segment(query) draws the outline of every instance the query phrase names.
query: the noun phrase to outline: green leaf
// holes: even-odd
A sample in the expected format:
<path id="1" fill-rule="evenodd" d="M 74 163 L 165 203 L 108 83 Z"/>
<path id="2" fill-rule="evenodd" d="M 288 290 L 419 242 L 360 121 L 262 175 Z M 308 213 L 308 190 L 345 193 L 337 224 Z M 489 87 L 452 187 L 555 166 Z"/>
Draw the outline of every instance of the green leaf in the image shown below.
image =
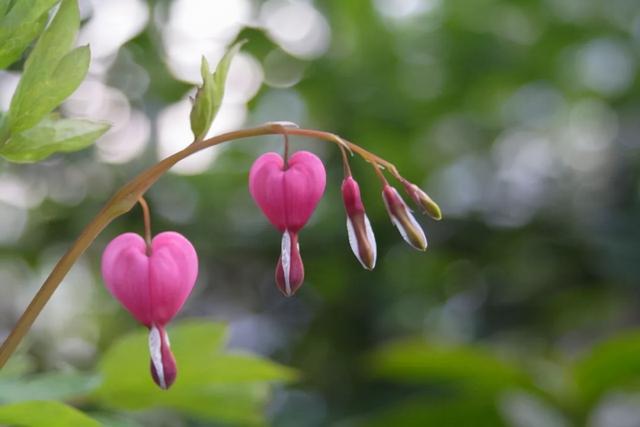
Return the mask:
<path id="1" fill-rule="evenodd" d="M 99 422 L 102 427 L 143 427 L 141 424 L 134 420 L 122 415 L 101 412 L 95 413 L 90 413 L 91 417 Z"/>
<path id="2" fill-rule="evenodd" d="M 90 54 L 88 47 L 81 47 L 69 52 L 73 44 L 79 25 L 79 13 L 76 0 L 63 0 L 52 22 L 42 35 L 25 63 L 24 71 L 11 102 L 8 118 L 8 124 L 10 131 L 16 133 L 33 127 L 47 114 L 55 108 L 74 91 L 84 78 L 88 69 Z"/>
<path id="3" fill-rule="evenodd" d="M 90 145 L 108 130 L 109 125 L 80 119 L 54 119 L 46 118 L 35 127 L 13 135 L 0 150 L 0 155 L 6 159 L 15 162 L 24 163 L 35 162 L 43 159 L 56 152 L 71 152 L 80 150 Z"/>
<path id="4" fill-rule="evenodd" d="M 462 400 L 428 396 L 420 396 L 407 399 L 384 408 L 373 413 L 341 424 L 354 427 L 378 427 L 395 426 L 412 427 L 435 426 L 463 426 L 486 427 L 498 427 L 506 425 L 498 409 L 498 403 L 492 399 L 487 399 L 482 396 L 477 396 L 471 399 Z"/>
<path id="5" fill-rule="evenodd" d="M 2 0 L 0 3 L 0 28 L 0 68 L 5 68 L 17 60 L 26 48 L 40 33 L 44 27 L 47 21 L 47 12 L 58 0 L 27 0 L 15 1 L 9 11 L 11 0 Z"/>
<path id="6" fill-rule="evenodd" d="M 218 64 L 215 73 L 211 74 L 208 63 L 205 57 L 202 57 L 201 68 L 201 73 L 203 81 L 203 85 L 197 90 L 190 116 L 191 128 L 194 134 L 195 140 L 202 140 L 206 135 L 209 130 L 214 119 L 218 112 L 223 100 L 227 75 L 232 59 L 246 41 L 240 41 L 232 46 L 223 57 Z"/>
<path id="7" fill-rule="evenodd" d="M 15 425 L 23 427 L 66 427 L 70 426 L 79 427 L 99 427 L 100 424 L 76 409 L 59 402 L 53 401 L 30 401 L 0 406 L 0 424 L 7 425 Z"/>
<path id="8" fill-rule="evenodd" d="M 529 388 L 532 384 L 529 376 L 515 365 L 499 358 L 485 350 L 467 346 L 442 346 L 430 344 L 420 340 L 412 340 L 393 343 L 382 348 L 374 353 L 369 360 L 369 368 L 374 377 L 403 383 L 416 384 L 432 383 L 443 384 L 457 387 L 463 391 L 477 391 L 482 390 L 483 393 L 495 393 L 514 386 Z"/>
<path id="9" fill-rule="evenodd" d="M 577 363 L 574 370 L 574 375 L 580 396 L 585 407 L 590 407 L 605 393 L 611 390 L 632 387 L 637 390 L 640 385 L 640 332 L 633 332 L 620 335 L 604 342 L 594 347 L 591 352 Z"/>
<path id="10" fill-rule="evenodd" d="M 11 35 L 7 37 L 4 43 L 0 44 L 0 69 L 4 69 L 19 59 L 21 55 L 29 44 L 32 41 L 40 34 L 46 23 L 46 15 L 40 19 L 23 25 L 15 29 Z"/>
<path id="11" fill-rule="evenodd" d="M 15 378 L 0 379 L 0 402 L 5 403 L 33 400 L 63 400 L 74 397 L 81 396 L 90 392 L 96 388 L 99 384 L 100 380 L 98 376 L 78 373 L 47 373 L 24 378 L 15 377 Z"/>
<path id="12" fill-rule="evenodd" d="M 12 0 L 0 0 L 0 18 L 4 18 L 6 15 L 8 11 L 11 1 Z"/>
<path id="13" fill-rule="evenodd" d="M 293 370 L 249 354 L 232 354 L 223 349 L 226 333 L 225 327 L 216 323 L 190 321 L 181 323 L 168 331 L 178 367 L 178 374 L 175 384 L 168 390 L 161 390 L 152 381 L 149 371 L 148 337 L 145 330 L 124 337 L 106 352 L 99 364 L 99 370 L 103 377 L 103 383 L 93 396 L 98 403 L 112 408 L 132 410 L 160 407 L 171 408 L 194 416 L 215 420 L 254 423 L 260 421 L 263 406 L 268 395 L 270 381 L 289 381 L 297 377 Z"/>

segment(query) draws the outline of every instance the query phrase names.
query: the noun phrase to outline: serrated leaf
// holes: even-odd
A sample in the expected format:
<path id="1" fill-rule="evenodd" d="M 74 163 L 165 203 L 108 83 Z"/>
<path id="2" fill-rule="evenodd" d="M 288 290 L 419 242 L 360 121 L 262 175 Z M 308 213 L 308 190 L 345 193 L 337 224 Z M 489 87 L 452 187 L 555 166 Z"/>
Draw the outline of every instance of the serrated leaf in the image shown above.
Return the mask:
<path id="1" fill-rule="evenodd" d="M 24 71 L 11 102 L 7 123 L 10 131 L 16 133 L 33 127 L 47 114 L 55 108 L 74 91 L 84 78 L 88 69 L 90 52 L 87 47 L 81 47 L 69 52 L 73 44 L 79 25 L 79 13 L 76 0 L 63 0 L 54 18 L 42 35 L 25 63 Z"/>
<path id="2" fill-rule="evenodd" d="M 70 426 L 79 427 L 100 427 L 99 423 L 76 409 L 59 402 L 53 401 L 30 401 L 0 406 L 0 424 L 5 425 L 14 425 L 24 427 L 66 427 Z"/>
<path id="3" fill-rule="evenodd" d="M 218 112 L 223 100 L 227 75 L 232 60 L 245 42 L 241 41 L 233 45 L 225 54 L 218 64 L 215 73 L 211 74 L 207 60 L 203 56 L 201 64 L 201 73 L 203 81 L 202 86 L 198 88 L 190 115 L 191 128 L 196 140 L 201 140 L 205 137 L 211 126 Z"/>
<path id="4" fill-rule="evenodd" d="M 53 119 L 47 118 L 31 129 L 12 135 L 8 141 L 0 148 L 0 156 L 11 161 L 21 163 L 27 163 L 39 161 L 57 152 L 71 152 L 80 150 L 92 144 L 109 129 L 109 125 L 80 119 Z"/>
<path id="5" fill-rule="evenodd" d="M 0 68 L 4 68 L 10 65 L 17 60 L 26 48 L 40 33 L 44 27 L 48 19 L 47 12 L 58 0 L 23 0 L 14 2 L 10 10 L 8 9 L 12 1 L 6 0 L 0 2 L 0 30 Z"/>
<path id="6" fill-rule="evenodd" d="M 98 403 L 114 408 L 132 410 L 153 407 L 166 407 L 198 417 L 214 420 L 251 423 L 258 422 L 269 391 L 269 381 L 289 381 L 295 378 L 295 371 L 254 355 L 229 353 L 222 349 L 227 330 L 222 324 L 191 321 L 169 328 L 168 332 L 178 367 L 177 380 L 169 390 L 161 390 L 152 381 L 149 371 L 148 336 L 144 330 L 124 337 L 105 353 L 99 364 L 99 371 L 103 378 L 103 383 L 93 396 Z"/>
<path id="7" fill-rule="evenodd" d="M 33 400 L 63 400 L 83 395 L 88 393 L 95 389 L 100 383 L 100 379 L 95 375 L 90 375 L 79 373 L 47 373 L 25 377 L 17 377 L 0 379 L 0 403 L 8 403 Z"/>

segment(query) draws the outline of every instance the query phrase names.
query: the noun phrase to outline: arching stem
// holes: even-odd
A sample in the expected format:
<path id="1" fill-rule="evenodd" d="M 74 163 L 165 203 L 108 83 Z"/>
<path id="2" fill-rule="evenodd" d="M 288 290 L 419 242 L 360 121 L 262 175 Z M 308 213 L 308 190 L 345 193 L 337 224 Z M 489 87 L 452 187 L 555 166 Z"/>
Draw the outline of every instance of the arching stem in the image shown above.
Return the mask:
<path id="1" fill-rule="evenodd" d="M 398 172 L 394 165 L 359 146 L 329 132 L 307 129 L 284 128 L 281 124 L 271 123 L 258 127 L 229 132 L 204 140 L 194 142 L 182 150 L 164 159 L 142 172 L 118 190 L 97 215 L 85 228 L 66 253 L 62 256 L 19 319 L 13 329 L 0 347 L 0 369 L 4 366 L 9 358 L 14 352 L 40 313 L 68 272 L 78 259 L 104 229 L 115 219 L 131 210 L 144 194 L 164 173 L 181 160 L 201 150 L 229 141 L 264 135 L 282 134 L 297 135 L 335 143 L 348 150 L 358 154 L 377 168 L 381 164 L 394 174 Z"/>

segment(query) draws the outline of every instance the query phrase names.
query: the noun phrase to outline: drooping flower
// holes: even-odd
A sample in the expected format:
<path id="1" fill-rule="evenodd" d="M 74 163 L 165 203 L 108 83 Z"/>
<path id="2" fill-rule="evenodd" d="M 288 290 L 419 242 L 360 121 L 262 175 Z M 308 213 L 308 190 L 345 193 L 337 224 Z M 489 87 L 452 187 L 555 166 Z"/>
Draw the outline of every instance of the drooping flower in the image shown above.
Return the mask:
<path id="1" fill-rule="evenodd" d="M 176 362 L 171 351 L 168 336 L 164 328 L 181 308 L 192 290 L 198 274 L 198 261 L 196 251 L 188 240 L 177 232 L 162 232 L 153 239 L 149 249 L 142 237 L 135 233 L 125 233 L 112 240 L 106 248 L 102 257 L 102 275 L 107 288 L 110 292 L 138 321 L 149 329 L 149 347 L 151 358 L 150 368 L 153 379 L 163 389 L 169 388 L 176 378 L 177 372 Z"/>
<path id="2" fill-rule="evenodd" d="M 275 152 L 265 153 L 256 160 L 252 166 L 249 177 L 249 189 L 253 198 L 270 222 L 282 233 L 281 254 L 276 267 L 276 284 L 286 297 L 293 295 L 302 284 L 304 277 L 304 268 L 300 254 L 298 240 L 298 233 L 307 222 L 315 209 L 324 192 L 326 181 L 326 173 L 321 160 L 309 151 L 298 151 L 290 157 L 286 165 L 283 158 Z"/>
<path id="3" fill-rule="evenodd" d="M 392 222 L 399 231 L 405 241 L 415 248 L 422 251 L 426 250 L 428 245 L 426 237 L 421 227 L 404 201 L 396 189 L 387 184 L 384 186 L 382 194 L 385 205 Z"/>
<path id="4" fill-rule="evenodd" d="M 358 260 L 365 269 L 371 270 L 375 267 L 377 251 L 376 243 L 374 235 L 362 201 L 358 184 L 351 176 L 347 176 L 343 181 L 341 190 L 344 204 L 347 215 L 347 226 L 349 242 L 352 250 Z"/>

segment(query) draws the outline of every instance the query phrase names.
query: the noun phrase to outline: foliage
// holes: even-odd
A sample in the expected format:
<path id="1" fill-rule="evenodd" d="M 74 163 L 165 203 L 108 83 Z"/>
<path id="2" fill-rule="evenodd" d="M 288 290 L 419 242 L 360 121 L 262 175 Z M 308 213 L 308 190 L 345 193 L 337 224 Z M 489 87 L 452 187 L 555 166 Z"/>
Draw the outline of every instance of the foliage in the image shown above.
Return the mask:
<path id="1" fill-rule="evenodd" d="M 246 188 L 248 167 L 261 152 L 281 149 L 281 140 L 262 138 L 227 146 L 212 157 L 212 167 L 192 176 L 169 174 L 148 192 L 155 230 L 180 229 L 198 249 L 203 275 L 185 311 L 232 321 L 234 346 L 251 348 L 277 362 L 216 349 L 220 326 L 206 326 L 210 352 L 181 352 L 171 330 L 179 367 L 176 389 L 164 394 L 151 388 L 143 333 L 120 337 L 132 323 L 108 298 L 99 279 L 98 260 L 106 242 L 119 232 L 143 230 L 136 210 L 110 226 L 85 256 L 86 265 L 77 267 L 80 276 L 62 283 L 60 299 L 74 303 L 50 308 L 54 321 L 40 320 L 19 356 L 0 373 L 0 397 L 7 408 L 33 399 L 63 402 L 105 425 L 190 425 L 265 423 L 278 427 L 339 425 L 568 426 L 612 427 L 611 413 L 632 425 L 638 424 L 637 397 L 640 390 L 638 360 L 640 241 L 638 184 L 640 175 L 637 113 L 640 109 L 638 2 L 634 0 L 505 0 L 273 2 L 250 2 L 259 25 L 224 30 L 226 44 L 247 38 L 243 51 L 260 65 L 264 84 L 248 102 L 232 106 L 232 115 L 246 114 L 246 125 L 281 119 L 335 132 L 393 161 L 406 177 L 419 184 L 443 207 L 444 221 L 423 223 L 431 246 L 425 255 L 405 249 L 384 211 L 379 183 L 368 165 L 353 159 L 352 166 L 378 241 L 378 263 L 374 272 L 364 272 L 349 251 L 338 184 L 342 178 L 339 152 L 317 142 L 291 138 L 291 148 L 315 151 L 327 165 L 327 192 L 302 239 L 307 281 L 296 298 L 284 300 L 274 288 L 272 271 L 280 242 L 252 202 Z M 161 124 L 193 94 L 190 85 L 179 79 L 166 44 L 176 33 L 164 19 L 190 2 L 167 1 L 150 3 L 147 26 L 108 58 L 100 83 L 126 100 L 135 126 L 143 116 L 151 135 L 130 162 L 115 163 L 91 149 L 29 166 L 3 164 L 0 179 L 0 292 L 1 326 L 6 332 L 34 290 L 29 284 L 49 271 L 50 257 L 69 245 L 118 185 L 158 159 Z M 30 45 L 44 30 L 53 1 L 0 0 L 0 63 L 14 73 L 24 67 Z M 29 161 L 63 150 L 56 138 L 70 138 L 77 149 L 98 137 L 99 125 L 68 132 L 50 124 L 61 119 L 46 112 L 31 129 L 9 134 L 8 111 L 0 113 L 4 138 L 43 142 L 35 155 L 5 141 L 0 153 L 13 161 Z M 301 20 L 275 29 L 301 29 L 312 8 L 323 18 L 331 38 L 325 53 L 305 56 L 278 39 L 279 33 L 263 26 L 263 17 L 285 6 L 301 9 Z M 196 94 L 197 114 L 183 113 L 180 124 L 196 138 L 207 135 L 219 89 L 210 90 L 215 75 L 203 60 L 202 86 Z M 270 386 L 294 378 L 285 365 L 295 367 L 299 380 L 284 387 Z M 117 152 L 129 142 L 115 136 L 109 148 Z M 49 80 L 70 46 L 43 75 Z M 192 139 L 190 134 L 172 143 L 185 147 Z M 115 379 L 117 362 L 128 376 Z M 78 341 L 94 350 L 86 355 Z"/>
<path id="2" fill-rule="evenodd" d="M 237 43 L 228 50 L 218 64 L 214 73 L 210 73 L 208 61 L 203 55 L 201 62 L 201 74 L 203 82 L 202 86 L 198 88 L 193 102 L 193 106 L 190 115 L 191 128 L 194 134 L 195 140 L 203 140 L 210 128 L 213 121 L 221 106 L 224 95 L 225 84 L 229 68 L 232 60 L 245 42 L 243 41 Z"/>
<path id="3" fill-rule="evenodd" d="M 90 54 L 88 45 L 72 49 L 80 23 L 77 0 L 62 0 L 55 16 L 39 38 L 24 65 L 24 70 L 17 88 L 12 98 L 10 108 L 0 124 L 0 155 L 8 160 L 16 162 L 32 162 L 40 160 L 55 152 L 77 151 L 91 144 L 108 129 L 108 125 L 81 120 L 60 119 L 50 113 L 68 97 L 82 82 L 89 68 Z M 7 49 L 0 53 L 0 62 L 10 63 L 20 54 L 42 26 L 46 8 L 52 6 L 51 2 L 34 0 L 14 3 L 3 18 L 10 24 L 1 27 L 0 40 L 5 37 Z"/>
<path id="4" fill-rule="evenodd" d="M 195 419 L 251 425 L 258 424 L 262 421 L 261 411 L 269 395 L 270 384 L 277 382 L 289 382 L 297 378 L 295 371 L 251 354 L 225 350 L 226 328 L 222 324 L 191 320 L 180 322 L 169 330 L 178 366 L 178 379 L 172 388 L 166 391 L 158 389 L 149 375 L 148 337 L 144 331 L 138 331 L 122 337 L 103 354 L 95 372 L 57 372 L 29 375 L 23 374 L 0 377 L 0 402 L 5 403 L 0 409 L 0 422 L 37 427 L 43 425 L 50 416 L 60 420 L 60 426 L 73 425 L 98 425 L 98 423 L 74 409 L 54 401 L 81 402 L 79 405 L 125 412 L 147 410 L 159 407 L 171 409 Z"/>

